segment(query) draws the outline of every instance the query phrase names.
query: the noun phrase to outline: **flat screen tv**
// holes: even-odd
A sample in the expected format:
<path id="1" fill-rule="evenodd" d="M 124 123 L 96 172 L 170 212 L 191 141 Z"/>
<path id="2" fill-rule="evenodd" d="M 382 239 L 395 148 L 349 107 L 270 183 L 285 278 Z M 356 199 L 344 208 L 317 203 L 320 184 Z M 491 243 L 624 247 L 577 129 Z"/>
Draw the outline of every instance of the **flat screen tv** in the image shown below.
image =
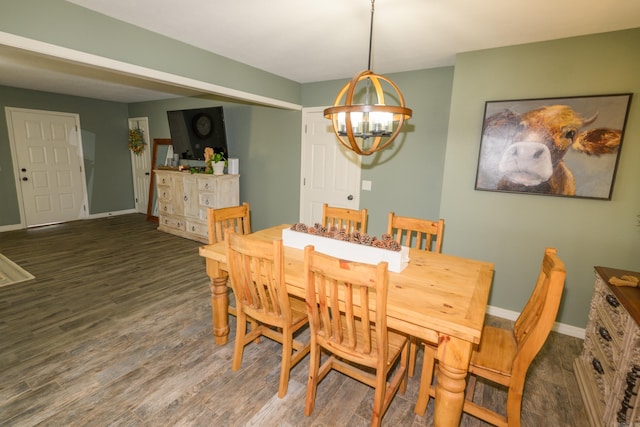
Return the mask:
<path id="1" fill-rule="evenodd" d="M 178 154 L 181 160 L 189 160 L 204 161 L 204 149 L 209 146 L 216 152 L 222 152 L 228 159 L 228 152 L 223 107 L 210 107 L 206 108 L 183 110 L 167 111 L 168 119 L 174 154 Z"/>

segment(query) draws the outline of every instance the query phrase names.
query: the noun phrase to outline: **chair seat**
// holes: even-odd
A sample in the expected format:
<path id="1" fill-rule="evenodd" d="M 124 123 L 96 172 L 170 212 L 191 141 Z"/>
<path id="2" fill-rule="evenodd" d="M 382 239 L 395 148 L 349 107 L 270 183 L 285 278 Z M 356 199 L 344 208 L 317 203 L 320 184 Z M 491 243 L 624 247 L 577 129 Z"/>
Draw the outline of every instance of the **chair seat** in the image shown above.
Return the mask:
<path id="1" fill-rule="evenodd" d="M 308 316 L 305 301 L 295 297 L 289 296 L 289 300 L 292 314 L 292 324 L 297 324 L 301 322 L 306 323 L 308 320 Z"/>
<path id="2" fill-rule="evenodd" d="M 471 358 L 469 372 L 474 373 L 480 370 L 497 374 L 497 379 L 501 376 L 510 377 L 512 370 L 512 365 L 517 349 L 517 344 L 512 330 L 488 326 L 484 326 L 480 344 L 473 353 Z M 502 384 L 503 381 L 496 381 Z"/>
<path id="3" fill-rule="evenodd" d="M 387 334 L 388 353 L 387 358 L 387 365 L 392 365 L 403 349 L 408 339 L 405 335 L 399 334 L 389 330 Z M 349 356 L 353 361 L 353 354 L 364 354 L 364 338 L 362 322 L 356 322 L 355 326 L 357 337 L 356 347 Z M 366 366 L 375 367 L 375 360 L 377 359 L 376 342 L 376 338 L 375 333 L 371 333 L 371 351 L 367 359 L 362 358 L 360 364 Z M 342 352 L 332 345 L 333 339 L 323 340 L 322 346 L 329 347 L 336 355 Z M 347 337 L 347 328 L 344 314 L 342 317 L 342 324 L 343 336 Z M 318 334 L 322 337 L 322 332 Z M 374 331 L 373 326 L 370 330 Z"/>

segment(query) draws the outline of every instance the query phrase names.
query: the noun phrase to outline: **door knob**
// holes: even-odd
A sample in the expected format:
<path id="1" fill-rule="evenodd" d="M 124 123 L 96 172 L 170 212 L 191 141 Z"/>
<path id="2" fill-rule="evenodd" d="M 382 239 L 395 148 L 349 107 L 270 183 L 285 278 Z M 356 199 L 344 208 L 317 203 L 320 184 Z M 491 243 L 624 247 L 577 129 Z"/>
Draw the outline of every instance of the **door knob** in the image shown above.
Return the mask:
<path id="1" fill-rule="evenodd" d="M 22 180 L 24 181 L 28 181 L 28 178 L 27 177 L 23 177 Z"/>
<path id="2" fill-rule="evenodd" d="M 353 198 L 353 195 L 350 195 L 346 198 L 349 200 L 353 200 L 354 196 Z"/>

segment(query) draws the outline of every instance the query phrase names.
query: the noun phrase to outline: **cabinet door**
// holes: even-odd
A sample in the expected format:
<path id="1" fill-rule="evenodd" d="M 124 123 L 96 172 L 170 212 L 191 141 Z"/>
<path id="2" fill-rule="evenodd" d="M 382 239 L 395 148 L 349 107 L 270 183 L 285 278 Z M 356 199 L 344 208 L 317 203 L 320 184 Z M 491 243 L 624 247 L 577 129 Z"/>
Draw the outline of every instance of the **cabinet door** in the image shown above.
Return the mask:
<path id="1" fill-rule="evenodd" d="M 197 185 L 196 176 L 183 176 L 183 195 L 182 199 L 184 206 L 184 215 L 189 218 L 197 218 L 199 213 L 198 189 Z"/>
<path id="2" fill-rule="evenodd" d="M 237 177 L 229 177 L 221 180 L 217 183 L 216 200 L 216 208 L 220 208 L 234 206 L 239 206 L 239 190 L 238 181 Z"/>

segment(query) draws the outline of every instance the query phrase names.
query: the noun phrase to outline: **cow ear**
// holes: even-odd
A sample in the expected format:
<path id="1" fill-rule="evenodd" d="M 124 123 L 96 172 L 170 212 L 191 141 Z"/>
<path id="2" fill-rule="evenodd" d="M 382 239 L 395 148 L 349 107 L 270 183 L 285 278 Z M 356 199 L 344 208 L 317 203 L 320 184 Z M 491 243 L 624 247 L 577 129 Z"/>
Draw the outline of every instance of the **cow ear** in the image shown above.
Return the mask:
<path id="1" fill-rule="evenodd" d="M 621 131 L 613 129 L 603 128 L 599 128 L 597 129 L 592 129 L 581 132 L 576 138 L 575 142 L 572 144 L 572 148 L 578 151 L 591 155 L 599 156 L 603 154 L 608 154 L 617 152 L 621 141 Z"/>

